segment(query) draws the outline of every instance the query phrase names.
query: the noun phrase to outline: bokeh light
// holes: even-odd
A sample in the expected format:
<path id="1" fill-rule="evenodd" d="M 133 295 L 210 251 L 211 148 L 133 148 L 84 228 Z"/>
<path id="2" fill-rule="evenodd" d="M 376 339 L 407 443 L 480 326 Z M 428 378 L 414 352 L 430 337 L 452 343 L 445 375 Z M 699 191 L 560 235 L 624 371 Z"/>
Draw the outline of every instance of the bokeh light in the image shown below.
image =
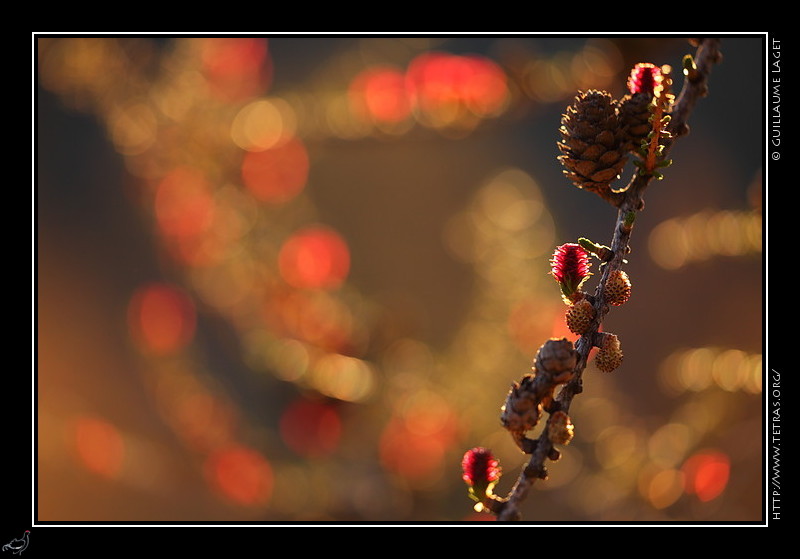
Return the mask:
<path id="1" fill-rule="evenodd" d="M 333 406 L 319 402 L 303 400 L 296 400 L 282 413 L 280 421 L 280 429 L 281 437 L 288 447 L 301 456 L 316 458 L 327 456 L 335 451 L 342 435 L 342 423 L 338 412 Z"/>
<path id="2" fill-rule="evenodd" d="M 385 468 L 409 481 L 423 484 L 435 482 L 442 473 L 444 450 L 440 441 L 411 432 L 405 424 L 397 421 L 392 421 L 384 431 L 380 441 L 380 450 L 381 462 Z"/>
<path id="3" fill-rule="evenodd" d="M 269 85 L 272 75 L 268 51 L 267 40 L 262 38 L 246 38 L 220 37 L 201 39 L 200 47 L 203 70 L 207 77 L 214 95 L 225 101 L 235 101 L 252 96 L 266 89 Z"/>
<path id="4" fill-rule="evenodd" d="M 341 236 L 330 228 L 319 226 L 310 226 L 297 232 L 287 239 L 281 248 L 279 258 L 279 267 L 282 276 L 287 283 L 295 287 L 302 288 L 333 289 L 339 287 L 348 275 L 350 267 L 350 254 L 347 244 Z"/>
<path id="5" fill-rule="evenodd" d="M 669 423 L 661 427 L 652 434 L 648 442 L 649 456 L 654 463 L 663 467 L 673 467 L 678 465 L 682 461 L 690 447 L 694 437 L 691 429 L 684 424 L 680 423 Z"/>
<path id="6" fill-rule="evenodd" d="M 404 74 L 398 69 L 388 66 L 375 66 L 367 69 L 356 76 L 351 83 L 349 91 L 351 104 L 356 113 L 380 123 L 395 123 L 403 121 L 411 115 L 411 106 L 406 91 Z"/>
<path id="7" fill-rule="evenodd" d="M 700 501 L 705 502 L 715 499 L 723 493 L 729 483 L 731 465 L 728 456 L 721 452 L 713 450 L 699 452 L 691 456 L 682 466 L 682 471 L 685 476 L 685 493 L 695 495 Z"/>
<path id="8" fill-rule="evenodd" d="M 128 309 L 128 323 L 131 336 L 144 351 L 160 355 L 170 354 L 182 349 L 189 343 L 194 335 L 196 324 L 196 311 L 193 302 L 181 289 L 167 284 L 154 283 L 142 287 L 131 298 Z"/>
<path id="9" fill-rule="evenodd" d="M 303 143 L 297 139 L 291 139 L 282 144 L 273 144 L 273 148 L 260 151 L 251 151 L 245 154 L 242 164 L 241 173 L 244 184 L 257 199 L 267 204 L 282 204 L 296 197 L 305 187 L 309 170 L 309 159 L 307 151 Z"/>
<path id="10" fill-rule="evenodd" d="M 352 317 L 350 309 L 339 299 L 326 292 L 315 290 L 305 291 L 283 291 L 274 294 L 265 307 L 265 313 L 268 321 L 287 335 L 310 343 L 319 348 L 331 351 L 345 351 L 351 347 L 352 327 Z M 298 281 L 295 286 L 309 286 L 318 284 L 302 283 Z"/>
<path id="11" fill-rule="evenodd" d="M 658 509 L 663 509 L 675 503 L 681 496 L 683 491 L 684 475 L 681 471 L 673 469 L 664 469 L 651 476 L 646 487 L 646 495 L 652 506 Z"/>
<path id="12" fill-rule="evenodd" d="M 296 119 L 294 111 L 286 101 L 280 98 L 257 100 L 243 107 L 235 117 L 231 126 L 231 138 L 236 145 L 247 151 L 263 151 L 280 145 L 294 137 L 296 128 Z"/>
<path id="13" fill-rule="evenodd" d="M 430 52 L 418 56 L 409 65 L 406 75 L 407 91 L 422 123 L 437 128 L 471 128 L 477 124 L 477 118 L 482 118 L 496 114 L 504 108 L 508 94 L 505 75 L 494 62 L 479 56 L 460 56 L 437 52 Z"/>
<path id="14" fill-rule="evenodd" d="M 409 431 L 418 435 L 429 437 L 438 437 L 444 445 L 448 446 L 455 437 L 457 428 L 467 426 L 462 422 L 458 421 L 445 398 L 433 391 L 421 390 L 408 398 L 400 410 L 406 426 Z"/>
<path id="15" fill-rule="evenodd" d="M 81 416 L 74 421 L 71 432 L 78 458 L 84 467 L 93 473 L 109 478 L 116 478 L 120 473 L 125 455 L 125 445 L 119 429 L 109 422 L 101 418 L 89 416 Z"/>
<path id="16" fill-rule="evenodd" d="M 677 269 L 694 262 L 706 260 L 713 257 L 729 257 L 760 253 L 762 249 L 762 218 L 760 213 L 724 210 L 719 211 L 705 211 L 685 217 L 671 218 L 662 222 L 651 232 L 648 240 L 651 257 L 661 267 L 667 269 Z"/>
<path id="17" fill-rule="evenodd" d="M 597 459 L 604 467 L 609 469 L 617 467 L 623 464 L 634 456 L 637 450 L 637 446 L 641 444 L 636 432 L 631 428 L 619 425 L 615 425 L 605 429 L 600 433 L 595 441 L 595 452 Z"/>
<path id="18" fill-rule="evenodd" d="M 206 463 L 206 473 L 209 483 L 225 497 L 238 504 L 250 506 L 258 506 L 265 505 L 270 499 L 274 485 L 274 477 L 272 467 L 269 461 L 256 450 L 242 445 L 232 445 L 218 450 L 209 456 Z"/>
<path id="19" fill-rule="evenodd" d="M 382 463 L 387 469 L 408 481 L 421 487 L 428 486 L 442 475 L 446 453 L 456 438 L 458 424 L 445 399 L 433 392 L 423 391 L 406 400 L 402 406 L 399 413 L 392 418 L 383 430 L 380 441 L 380 455 Z"/>
<path id="20" fill-rule="evenodd" d="M 761 393 L 763 356 L 760 354 L 748 353 L 738 349 L 711 346 L 695 348 L 681 348 L 672 352 L 662 361 L 659 373 L 659 380 L 662 386 L 668 393 L 699 392 L 713 386 L 729 392 L 741 391 L 753 394 Z"/>
<path id="21" fill-rule="evenodd" d="M 157 125 L 157 117 L 149 106 L 142 103 L 135 103 L 129 106 L 117 109 L 116 114 L 112 118 L 112 140 L 120 153 L 127 155 L 136 155 L 142 153 L 152 146 L 156 139 Z"/>
<path id="22" fill-rule="evenodd" d="M 202 233 L 209 228 L 213 220 L 215 206 L 209 183 L 201 173 L 191 168 L 181 167 L 172 171 L 158 184 L 155 199 L 155 211 L 157 220 L 164 234 L 177 237 L 194 237 Z"/>
<path id="23" fill-rule="evenodd" d="M 170 399 L 163 403 L 169 419 L 178 434 L 185 440 L 187 445 L 201 451 L 207 452 L 223 445 L 232 439 L 235 420 L 233 411 L 221 401 L 208 392 L 200 390 L 186 390 L 173 395 Z"/>
<path id="24" fill-rule="evenodd" d="M 351 402 L 362 402 L 368 399 L 376 389 L 377 381 L 374 370 L 367 361 L 335 353 L 329 353 L 322 356 L 314 363 L 310 380 L 313 387 L 323 394 L 339 400 Z"/>

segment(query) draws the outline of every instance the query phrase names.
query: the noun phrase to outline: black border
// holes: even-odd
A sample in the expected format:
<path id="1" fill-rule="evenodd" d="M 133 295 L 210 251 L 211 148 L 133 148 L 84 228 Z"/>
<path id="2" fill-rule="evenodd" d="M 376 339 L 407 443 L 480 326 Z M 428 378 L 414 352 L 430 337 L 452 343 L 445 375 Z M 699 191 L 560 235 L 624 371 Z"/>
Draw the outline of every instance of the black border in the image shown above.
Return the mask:
<path id="1" fill-rule="evenodd" d="M 165 545 L 172 541 L 182 554 L 194 549 L 206 554 L 219 552 L 230 556 L 232 550 L 224 541 L 233 538 L 240 541 L 236 547 L 265 543 L 260 539 L 269 532 L 237 530 L 234 536 L 230 529 L 242 527 L 269 529 L 279 528 L 338 527 L 415 527 L 488 528 L 521 527 L 719 527 L 743 526 L 766 527 L 773 523 L 767 516 L 767 490 L 763 496 L 765 516 L 764 521 L 690 522 L 633 522 L 627 523 L 596 521 L 573 522 L 568 524 L 560 522 L 409 522 L 186 522 L 108 521 L 39 521 L 36 517 L 38 451 L 34 445 L 38 430 L 37 411 L 38 361 L 34 337 L 32 391 L 33 406 L 28 412 L 33 419 L 30 453 L 21 447 L 14 456 L 6 455 L 6 465 L 19 466 L 31 455 L 32 469 L 21 467 L 7 478 L 7 485 L 3 490 L 6 515 L 14 520 L 5 523 L 0 537 L 15 538 L 27 529 L 31 530 L 31 544 L 25 555 L 42 551 L 65 552 L 67 548 L 58 542 L 71 539 L 82 540 L 88 536 L 86 531 L 73 532 L 75 528 L 104 527 L 102 538 L 106 543 L 98 547 L 108 553 L 117 547 L 112 542 L 123 542 L 128 551 L 152 551 L 153 535 Z M 36 51 L 38 38 L 72 37 L 186 38 L 215 36 L 303 38 L 434 37 L 452 38 L 484 36 L 488 37 L 519 38 L 553 37 L 576 38 L 591 36 L 610 38 L 639 37 L 648 38 L 714 35 L 723 38 L 747 38 L 762 37 L 765 52 L 776 37 L 772 32 L 735 33 L 695 32 L 638 34 L 625 32 L 596 33 L 450 32 L 372 33 L 368 32 L 316 33 L 159 33 L 34 33 L 32 37 L 33 81 L 32 111 L 33 175 L 33 205 L 36 212 L 36 167 L 38 160 L 35 143 L 36 137 L 37 76 L 38 70 Z M 763 393 L 765 401 L 770 370 L 777 369 L 783 372 L 789 370 L 767 357 L 768 335 L 767 314 L 767 255 L 763 254 L 764 288 L 763 342 L 764 348 Z M 764 150 L 764 201 L 762 233 L 765 245 L 767 238 L 767 186 L 770 173 L 779 171 L 782 162 L 771 161 Z M 33 236 L 33 329 L 36 336 L 37 233 L 34 213 Z M 5 406 L 6 440 L 19 439 L 19 432 L 11 433 L 19 423 L 19 412 Z M 128 535 L 122 536 L 121 531 L 131 527 L 149 527 L 146 534 L 138 533 L 133 537 L 142 544 L 135 544 Z M 767 431 L 771 422 L 766 420 L 763 447 L 765 458 L 765 487 L 768 483 Z M 186 527 L 192 532 L 171 530 L 167 533 L 157 528 Z M 199 537 L 191 528 L 212 528 Z M 30 473 L 33 494 L 28 492 L 27 480 Z M 46 528 L 50 532 L 45 539 L 40 528 Z M 269 554 L 271 545 L 262 550 Z M 770 393 L 770 410 L 774 402 Z M 66 529 L 72 532 L 64 538 Z M 25 393 L 20 386 L 17 393 Z M 26 524 L 28 518 L 33 524 Z"/>

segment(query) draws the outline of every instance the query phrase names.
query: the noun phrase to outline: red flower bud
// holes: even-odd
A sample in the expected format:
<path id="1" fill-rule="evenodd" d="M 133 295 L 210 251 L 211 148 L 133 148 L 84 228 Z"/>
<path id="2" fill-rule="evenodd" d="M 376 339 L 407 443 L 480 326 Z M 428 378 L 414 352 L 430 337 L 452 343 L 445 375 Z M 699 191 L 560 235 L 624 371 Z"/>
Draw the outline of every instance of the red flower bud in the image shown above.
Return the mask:
<path id="1" fill-rule="evenodd" d="M 650 63 L 638 63 L 632 70 L 627 83 L 629 90 L 632 94 L 643 93 L 654 94 L 657 88 L 660 89 L 663 77 L 660 68 Z"/>
<path id="2" fill-rule="evenodd" d="M 462 464 L 463 474 L 462 479 L 471 487 L 475 487 L 484 491 L 492 484 L 496 483 L 499 479 L 501 475 L 501 469 L 498 462 L 489 450 L 481 447 L 476 447 L 466 452 L 462 460 Z"/>
<path id="3" fill-rule="evenodd" d="M 575 293 L 590 274 L 589 271 L 590 264 L 588 252 L 578 244 L 573 243 L 569 243 L 557 247 L 550 261 L 551 265 L 551 274 L 561 286 L 562 292 L 564 296 L 569 297 Z"/>

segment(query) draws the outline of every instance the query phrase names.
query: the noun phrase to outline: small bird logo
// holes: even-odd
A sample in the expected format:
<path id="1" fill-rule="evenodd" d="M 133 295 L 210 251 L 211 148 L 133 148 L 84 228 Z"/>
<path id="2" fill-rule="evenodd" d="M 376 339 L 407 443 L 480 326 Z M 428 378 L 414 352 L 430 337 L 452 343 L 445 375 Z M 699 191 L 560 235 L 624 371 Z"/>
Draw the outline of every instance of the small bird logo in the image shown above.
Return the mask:
<path id="1" fill-rule="evenodd" d="M 19 539 L 14 539 L 8 543 L 3 546 L 3 551 L 10 551 L 15 554 L 19 554 L 26 549 L 29 543 L 29 536 L 30 532 L 29 530 L 25 530 L 23 537 Z"/>

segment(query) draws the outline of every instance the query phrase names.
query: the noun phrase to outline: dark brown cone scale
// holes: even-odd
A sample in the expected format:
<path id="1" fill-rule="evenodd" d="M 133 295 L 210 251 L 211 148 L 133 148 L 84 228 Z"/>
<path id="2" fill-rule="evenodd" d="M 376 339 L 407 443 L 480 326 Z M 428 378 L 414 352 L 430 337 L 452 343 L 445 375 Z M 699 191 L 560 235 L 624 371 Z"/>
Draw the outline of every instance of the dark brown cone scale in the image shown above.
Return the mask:
<path id="1" fill-rule="evenodd" d="M 501 411 L 501 421 L 507 430 L 521 435 L 535 427 L 542 415 L 542 406 L 534 383 L 535 375 L 526 375 L 520 383 L 514 383 L 507 397 L 506 402 Z"/>
<path id="2" fill-rule="evenodd" d="M 610 183 L 618 177 L 626 163 L 625 134 L 618 117 L 616 103 L 608 92 L 589 90 L 576 96 L 574 103 L 568 107 L 561 120 L 562 124 L 560 130 L 563 140 L 557 144 L 562 153 L 558 158 L 565 167 L 564 174 L 578 187 L 603 194 L 610 190 Z"/>

